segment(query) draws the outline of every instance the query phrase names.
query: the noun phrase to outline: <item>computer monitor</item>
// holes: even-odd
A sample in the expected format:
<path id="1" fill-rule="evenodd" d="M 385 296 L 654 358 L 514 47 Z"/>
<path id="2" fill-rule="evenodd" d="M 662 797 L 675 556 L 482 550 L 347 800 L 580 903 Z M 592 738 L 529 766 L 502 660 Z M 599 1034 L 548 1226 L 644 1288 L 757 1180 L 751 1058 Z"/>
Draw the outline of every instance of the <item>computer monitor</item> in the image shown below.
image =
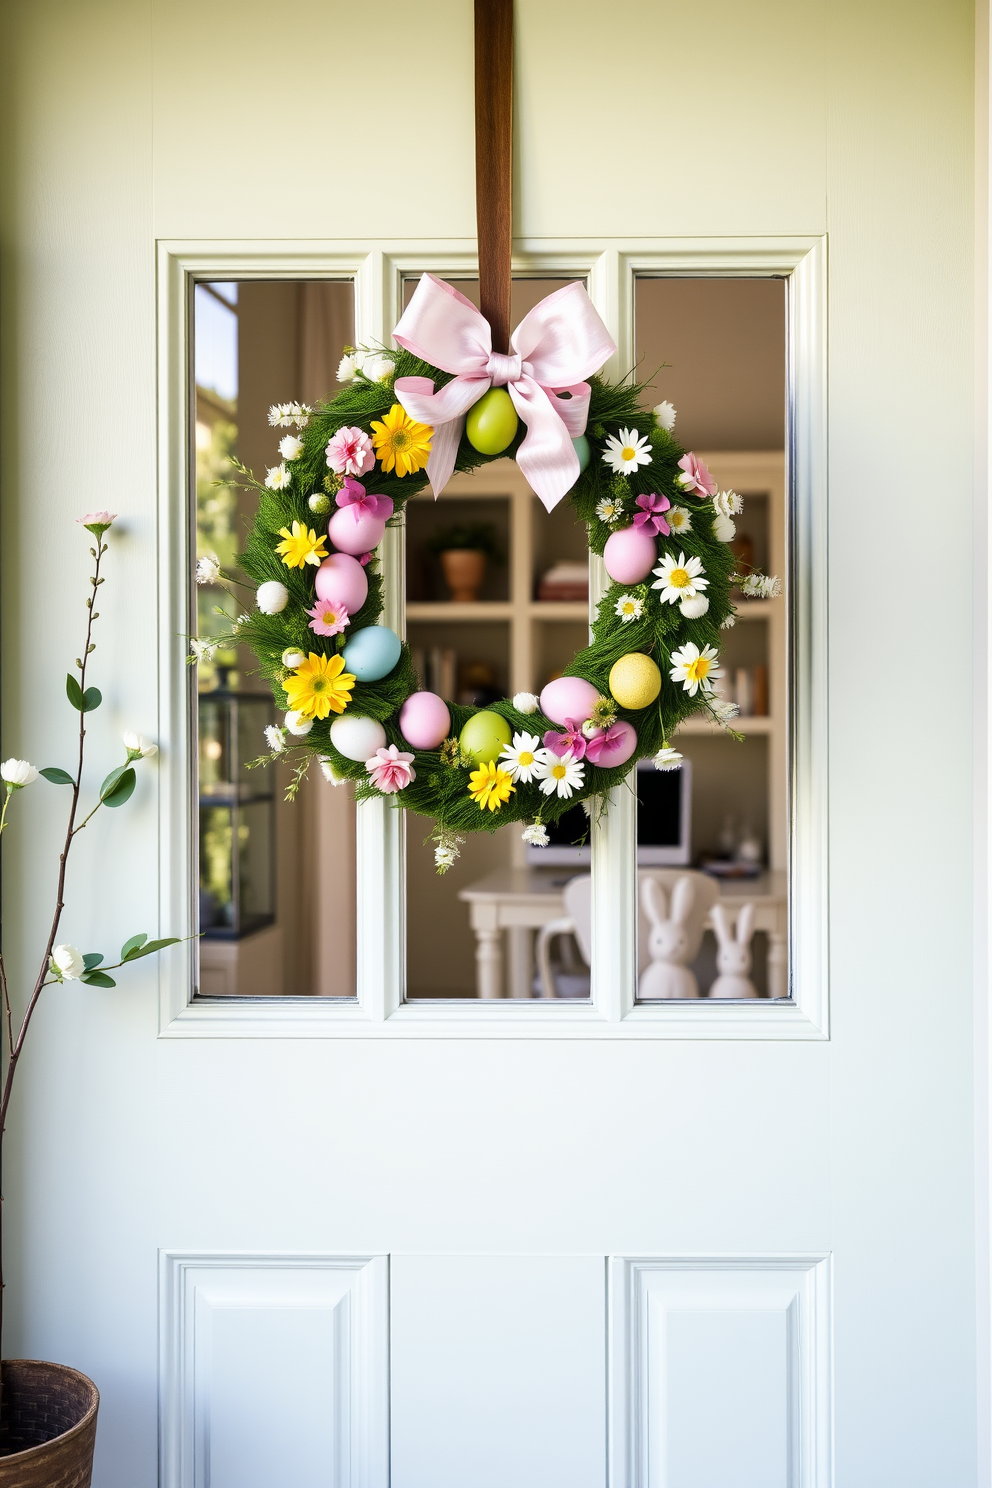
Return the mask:
<path id="1" fill-rule="evenodd" d="M 649 758 L 640 762 L 634 775 L 638 799 L 637 816 L 637 866 L 685 866 L 691 861 L 691 762 L 686 758 L 678 771 L 657 771 Z M 590 865 L 591 857 L 588 836 L 589 821 L 582 806 L 578 805 L 561 815 L 557 822 L 546 824 L 550 840 L 546 848 L 528 846 L 527 861 L 533 865 L 581 867 Z"/>

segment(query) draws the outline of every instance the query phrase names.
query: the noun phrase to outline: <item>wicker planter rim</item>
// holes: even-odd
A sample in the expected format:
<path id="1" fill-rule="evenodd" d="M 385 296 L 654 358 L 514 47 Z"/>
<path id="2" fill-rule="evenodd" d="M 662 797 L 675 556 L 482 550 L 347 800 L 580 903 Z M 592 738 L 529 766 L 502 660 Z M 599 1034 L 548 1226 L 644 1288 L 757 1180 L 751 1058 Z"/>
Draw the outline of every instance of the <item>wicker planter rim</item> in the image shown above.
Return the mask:
<path id="1" fill-rule="evenodd" d="M 95 1385 L 84 1373 L 68 1366 L 42 1360 L 10 1359 L 0 1363 L 4 1384 L 4 1395 L 12 1385 L 24 1399 L 34 1386 L 39 1392 L 57 1393 L 60 1386 L 70 1386 L 82 1412 L 73 1424 L 55 1436 L 0 1457 L 0 1488 L 9 1483 L 23 1488 L 83 1488 L 90 1483 L 100 1394 Z"/>

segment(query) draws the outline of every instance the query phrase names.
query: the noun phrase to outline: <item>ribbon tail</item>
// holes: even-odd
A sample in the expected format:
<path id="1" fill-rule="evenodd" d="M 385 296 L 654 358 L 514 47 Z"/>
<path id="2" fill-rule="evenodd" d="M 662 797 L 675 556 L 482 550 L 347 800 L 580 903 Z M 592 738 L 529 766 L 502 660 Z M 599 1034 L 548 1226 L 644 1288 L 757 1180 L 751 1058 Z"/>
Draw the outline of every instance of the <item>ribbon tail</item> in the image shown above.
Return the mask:
<path id="1" fill-rule="evenodd" d="M 570 432 L 554 407 L 557 400 L 550 398 L 545 390 L 530 377 L 526 376 L 509 385 L 508 390 L 517 412 L 527 427 L 527 433 L 517 452 L 516 462 L 535 493 L 550 512 L 574 485 L 580 473 L 579 461 L 571 442 Z"/>
<path id="2" fill-rule="evenodd" d="M 591 397 L 591 387 L 586 381 L 563 388 L 556 388 L 552 390 L 551 404 L 568 431 L 569 437 L 573 439 L 585 434 Z M 557 396 L 563 392 L 570 393 L 569 399 Z"/>
<path id="3" fill-rule="evenodd" d="M 454 469 L 462 431 L 465 421 L 462 415 L 435 428 L 426 469 L 435 500 L 437 499 L 450 479 Z"/>

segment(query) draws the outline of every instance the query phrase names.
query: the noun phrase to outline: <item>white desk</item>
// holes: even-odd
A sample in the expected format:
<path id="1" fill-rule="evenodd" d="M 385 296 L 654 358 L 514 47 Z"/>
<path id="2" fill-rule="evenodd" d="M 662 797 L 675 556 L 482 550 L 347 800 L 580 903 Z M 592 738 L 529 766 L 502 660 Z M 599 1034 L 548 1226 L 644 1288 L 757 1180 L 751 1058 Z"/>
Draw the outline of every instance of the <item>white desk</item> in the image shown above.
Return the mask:
<path id="1" fill-rule="evenodd" d="M 565 912 L 561 890 L 574 874 L 565 868 L 523 868 L 496 871 L 460 890 L 458 897 L 469 905 L 471 926 L 476 936 L 477 995 L 485 1000 L 504 996 L 503 931 L 509 932 L 508 994 L 515 999 L 533 997 L 533 932 Z M 734 920 L 741 905 L 748 901 L 755 906 L 755 929 L 766 932 L 768 939 L 767 979 L 769 997 L 787 997 L 787 941 L 788 921 L 786 875 L 782 872 L 767 872 L 752 880 L 720 880 L 720 902 Z"/>

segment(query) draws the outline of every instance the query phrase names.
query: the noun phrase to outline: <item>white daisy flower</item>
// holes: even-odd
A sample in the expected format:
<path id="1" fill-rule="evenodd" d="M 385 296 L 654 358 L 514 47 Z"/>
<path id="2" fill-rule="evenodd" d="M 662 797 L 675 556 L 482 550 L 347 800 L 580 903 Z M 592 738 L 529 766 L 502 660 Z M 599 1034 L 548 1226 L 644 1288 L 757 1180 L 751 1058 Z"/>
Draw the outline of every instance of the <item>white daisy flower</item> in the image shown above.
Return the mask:
<path id="1" fill-rule="evenodd" d="M 347 776 L 339 775 L 330 759 L 326 756 L 318 756 L 318 762 L 320 766 L 321 772 L 325 780 L 332 785 L 336 786 L 346 783 Z"/>
<path id="2" fill-rule="evenodd" d="M 291 484 L 292 478 L 291 471 L 290 473 L 283 462 L 279 465 L 268 469 L 264 485 L 268 488 L 276 491 L 288 488 Z"/>
<path id="3" fill-rule="evenodd" d="M 665 514 L 665 518 L 673 534 L 682 534 L 692 530 L 691 516 L 688 510 L 679 506 L 673 506 Z"/>
<path id="4" fill-rule="evenodd" d="M 652 763 L 656 769 L 662 771 L 672 771 L 681 768 L 683 761 L 683 755 L 677 750 L 666 744 L 653 756 Z"/>
<path id="5" fill-rule="evenodd" d="M 500 755 L 500 761 L 508 769 L 513 781 L 526 783 L 543 778 L 547 772 L 550 751 L 543 747 L 539 736 L 524 732 L 518 732 L 513 735 L 512 743 L 504 748 Z"/>
<path id="6" fill-rule="evenodd" d="M 726 490 L 714 495 L 712 499 L 713 506 L 718 514 L 728 518 L 738 515 L 743 511 L 743 498 L 732 490 Z"/>
<path id="7" fill-rule="evenodd" d="M 720 629 L 728 629 L 733 628 L 736 623 L 736 613 L 730 612 L 721 623 Z"/>
<path id="8" fill-rule="evenodd" d="M 652 588 L 660 590 L 660 601 L 674 604 L 683 600 L 695 598 L 701 591 L 708 587 L 708 581 L 703 577 L 704 571 L 700 558 L 693 556 L 687 558 L 681 551 L 676 559 L 670 552 L 664 555 L 659 566 L 652 570 L 657 578 Z"/>
<path id="9" fill-rule="evenodd" d="M 688 642 L 672 653 L 671 680 L 682 683 L 684 690 L 694 697 L 700 689 L 704 694 L 712 693 L 711 679 L 722 675 L 722 669 L 716 665 L 719 653 L 712 646 L 706 645 L 701 650 L 694 642 Z"/>
<path id="10" fill-rule="evenodd" d="M 623 513 L 623 506 L 621 501 L 614 497 L 608 497 L 599 501 L 594 509 L 601 520 L 611 525 L 620 519 Z"/>
<path id="11" fill-rule="evenodd" d="M 525 714 L 533 714 L 538 710 L 539 704 L 539 697 L 529 692 L 521 692 L 514 695 L 512 701 L 515 709 Z"/>
<path id="12" fill-rule="evenodd" d="M 281 427 L 291 427 L 293 423 L 292 404 L 274 404 L 269 408 L 268 421 L 270 426 Z"/>
<path id="13" fill-rule="evenodd" d="M 521 835 L 524 842 L 535 846 L 543 847 L 548 845 L 550 840 L 546 827 L 541 822 L 535 822 L 526 826 Z"/>
<path id="14" fill-rule="evenodd" d="M 341 383 L 355 382 L 358 368 L 358 357 L 354 354 L 346 354 L 340 360 L 337 371 L 337 380 Z"/>
<path id="15" fill-rule="evenodd" d="M 751 598 L 769 599 L 779 597 L 782 591 L 781 583 L 778 577 L 753 573 L 746 576 L 742 581 L 740 587 L 743 594 Z"/>
<path id="16" fill-rule="evenodd" d="M 691 598 L 682 599 L 679 606 L 681 614 L 688 619 L 697 619 L 706 614 L 709 608 L 709 600 L 704 594 Z"/>
<path id="17" fill-rule="evenodd" d="M 218 558 L 215 554 L 211 553 L 202 556 L 197 559 L 195 575 L 196 584 L 214 584 L 221 578 L 221 566 Z"/>
<path id="18" fill-rule="evenodd" d="M 312 730 L 314 719 L 306 718 L 298 711 L 290 711 L 285 714 L 284 724 L 287 731 L 291 734 L 298 737 L 306 736 Z"/>
<path id="19" fill-rule="evenodd" d="M 676 410 L 670 401 L 664 400 L 652 409 L 658 426 L 669 432 L 674 428 L 676 417 Z"/>
<path id="20" fill-rule="evenodd" d="M 652 459 L 649 440 L 644 436 L 640 436 L 638 431 L 624 428 L 620 430 L 618 437 L 613 435 L 608 437 L 602 458 L 616 474 L 626 474 L 637 470 L 640 466 L 651 463 Z"/>
<path id="21" fill-rule="evenodd" d="M 730 518 L 718 513 L 713 522 L 713 535 L 719 541 L 727 543 L 731 542 L 736 534 L 736 525 Z"/>
<path id="22" fill-rule="evenodd" d="M 573 758 L 572 751 L 568 750 L 562 757 L 551 756 L 546 765 L 546 775 L 541 781 L 540 788 L 543 793 L 550 796 L 556 795 L 560 798 L 571 798 L 573 790 L 581 788 L 584 778 L 584 765 Z"/>
<path id="23" fill-rule="evenodd" d="M 278 449 L 284 460 L 291 461 L 297 459 L 303 450 L 303 443 L 296 435 L 287 435 L 280 441 Z"/>
<path id="24" fill-rule="evenodd" d="M 618 599 L 615 606 L 615 612 L 624 624 L 641 618 L 644 610 L 644 603 L 641 598 L 631 594 L 627 594 Z"/>
<path id="25" fill-rule="evenodd" d="M 276 725 L 272 724 L 265 727 L 264 732 L 265 738 L 270 750 L 274 755 L 283 752 L 285 748 L 285 731 Z"/>

